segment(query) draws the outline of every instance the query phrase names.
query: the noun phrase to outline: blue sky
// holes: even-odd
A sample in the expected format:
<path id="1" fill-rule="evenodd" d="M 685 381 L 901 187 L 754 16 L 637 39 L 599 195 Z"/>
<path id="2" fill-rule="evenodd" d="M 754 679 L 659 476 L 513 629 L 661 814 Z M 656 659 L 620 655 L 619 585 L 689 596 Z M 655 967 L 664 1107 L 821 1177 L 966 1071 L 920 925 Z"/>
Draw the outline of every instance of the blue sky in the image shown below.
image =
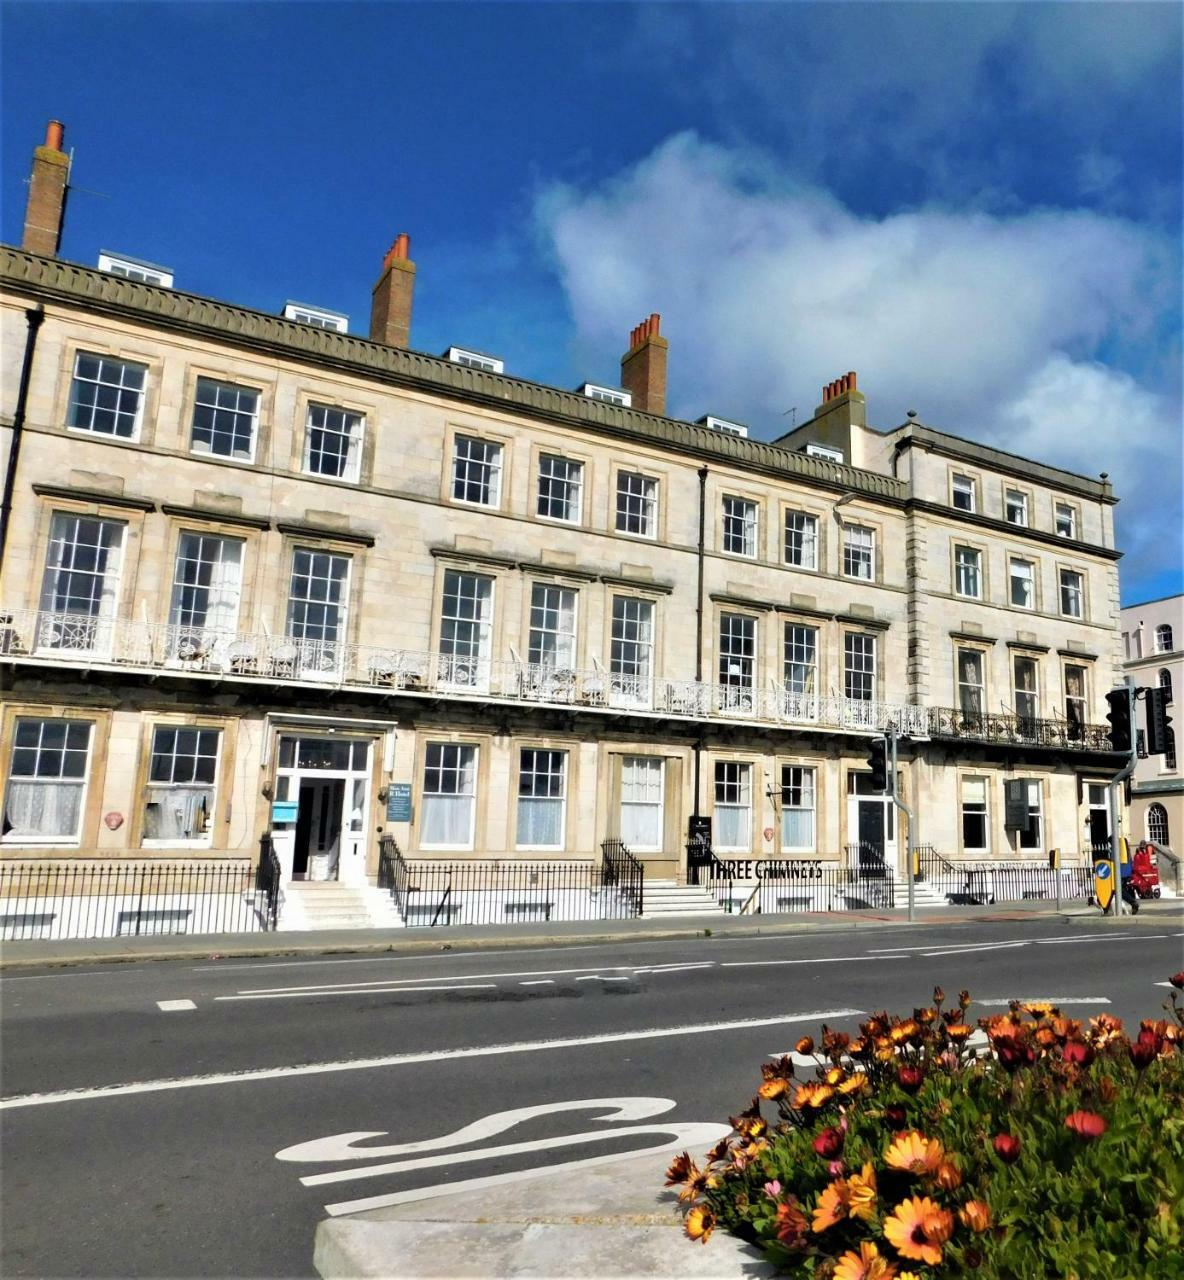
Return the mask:
<path id="1" fill-rule="evenodd" d="M 1172 3 L 482 4 L 56 4 L 3 4 L 2 238 L 19 242 L 29 156 L 49 117 L 62 118 L 77 158 L 63 254 L 89 263 L 103 246 L 174 266 L 179 287 L 274 311 L 289 297 L 346 311 L 363 332 L 380 257 L 398 231 L 409 231 L 418 272 L 412 345 L 436 352 L 455 342 L 502 354 L 510 371 L 546 382 L 615 381 L 631 327 L 655 309 L 670 340 L 670 411 L 695 418 L 706 410 L 746 421 L 767 438 L 812 411 L 824 381 L 857 368 L 874 425 L 892 427 L 913 407 L 928 424 L 1116 482 L 1126 602 L 1181 591 L 1181 7 Z"/>

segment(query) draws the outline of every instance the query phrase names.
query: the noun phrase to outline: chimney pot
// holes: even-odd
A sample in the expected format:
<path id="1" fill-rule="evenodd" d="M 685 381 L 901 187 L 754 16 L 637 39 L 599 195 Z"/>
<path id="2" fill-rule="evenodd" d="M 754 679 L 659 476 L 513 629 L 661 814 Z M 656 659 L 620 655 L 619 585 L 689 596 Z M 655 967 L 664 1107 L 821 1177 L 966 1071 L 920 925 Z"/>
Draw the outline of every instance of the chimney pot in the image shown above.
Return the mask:
<path id="1" fill-rule="evenodd" d="M 406 347 L 409 342 L 415 274 L 415 265 L 409 258 L 409 234 L 399 233 L 384 257 L 380 277 L 373 289 L 369 340 L 391 346 Z"/>
<path id="2" fill-rule="evenodd" d="M 29 178 L 27 203 L 22 238 L 22 249 L 47 256 L 55 256 L 60 246 L 68 191 L 69 159 L 60 149 L 65 130 L 60 122 L 52 119 L 47 126 L 44 145 L 35 149 Z"/>
<path id="3" fill-rule="evenodd" d="M 61 151 L 64 137 L 64 126 L 60 121 L 52 120 L 47 123 L 45 146 L 51 150 Z"/>
<path id="4" fill-rule="evenodd" d="M 849 390 L 853 391 L 857 390 L 857 375 L 855 371 L 849 371 L 847 377 Z"/>
<path id="5" fill-rule="evenodd" d="M 621 385 L 631 393 L 632 407 L 648 413 L 664 415 L 666 411 L 667 357 L 668 344 L 660 335 L 660 313 L 652 313 L 631 329 L 629 349 L 621 359 Z"/>

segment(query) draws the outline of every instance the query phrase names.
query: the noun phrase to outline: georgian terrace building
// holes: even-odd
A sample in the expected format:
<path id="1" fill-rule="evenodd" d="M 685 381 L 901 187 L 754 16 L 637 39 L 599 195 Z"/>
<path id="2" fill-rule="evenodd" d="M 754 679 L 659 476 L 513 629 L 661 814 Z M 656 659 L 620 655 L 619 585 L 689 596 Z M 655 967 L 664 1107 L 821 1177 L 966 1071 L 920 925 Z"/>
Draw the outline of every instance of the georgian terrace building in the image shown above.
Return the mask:
<path id="1" fill-rule="evenodd" d="M 166 270 L 105 254 L 102 270 L 58 259 L 56 234 L 31 229 L 23 247 L 0 250 L 3 397 L 0 433 L 8 482 L 0 589 L 2 857 L 250 856 L 272 835 L 286 875 L 372 883 L 384 832 L 410 857 L 590 859 L 606 838 L 621 838 L 654 876 L 681 875 L 691 817 L 710 817 L 715 852 L 724 859 L 839 859 L 847 845 L 870 844 L 892 861 L 905 847 L 889 802 L 868 792 L 867 743 L 891 721 L 903 732 L 899 783 L 927 841 L 949 859 L 1013 859 L 1084 850 L 1105 824 L 1103 782 L 1116 766 L 1099 721 L 1122 664 L 1111 485 L 990 449 L 909 419 L 891 431 L 869 429 L 854 373 L 830 383 L 812 420 L 771 444 L 718 417 L 688 423 L 665 416 L 667 346 L 656 315 L 635 328 L 616 385 L 555 389 L 505 373 L 501 360 L 455 347 L 438 358 L 408 348 L 415 268 L 401 236 L 382 265 L 367 339 L 347 332 L 343 316 L 291 303 L 281 317 L 178 291 Z M 34 163 L 54 166 L 52 136 Z"/>

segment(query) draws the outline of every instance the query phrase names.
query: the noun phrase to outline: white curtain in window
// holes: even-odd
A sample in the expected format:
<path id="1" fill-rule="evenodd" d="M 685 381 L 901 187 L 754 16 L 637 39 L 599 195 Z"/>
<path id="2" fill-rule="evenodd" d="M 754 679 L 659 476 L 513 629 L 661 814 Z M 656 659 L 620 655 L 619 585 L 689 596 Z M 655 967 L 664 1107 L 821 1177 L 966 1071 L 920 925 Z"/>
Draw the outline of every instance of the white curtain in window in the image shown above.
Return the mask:
<path id="1" fill-rule="evenodd" d="M 784 808 L 782 816 L 783 838 L 783 847 L 791 849 L 812 849 L 814 845 L 814 809 Z"/>
<path id="2" fill-rule="evenodd" d="M 241 578 L 241 559 L 242 543 L 232 540 L 224 540 L 221 557 L 212 564 L 206 622 L 207 629 L 232 632 L 237 625 Z"/>
<path id="3" fill-rule="evenodd" d="M 621 808 L 621 840 L 631 849 L 653 849 L 660 848 L 662 844 L 661 821 L 661 804 L 637 803 L 623 802 Z"/>
<path id="4" fill-rule="evenodd" d="M 471 796 L 425 795 L 423 801 L 423 827 L 422 842 L 427 845 L 455 846 L 468 847 L 472 842 L 474 800 Z"/>
<path id="5" fill-rule="evenodd" d="M 13 779 L 9 781 L 2 834 L 15 840 L 24 839 L 76 838 L 79 832 L 80 815 L 83 786 L 80 782 L 32 782 Z"/>
<path id="6" fill-rule="evenodd" d="M 750 842 L 750 807 L 745 805 L 721 804 L 717 802 L 714 809 L 716 846 L 721 849 L 748 849 Z"/>
<path id="7" fill-rule="evenodd" d="M 518 803 L 518 845 L 525 846 L 559 847 L 563 844 L 562 829 L 563 800 L 559 798 L 520 797 Z"/>
<path id="8" fill-rule="evenodd" d="M 151 788 L 145 810 L 144 838 L 152 840 L 177 840 L 198 839 L 206 833 L 214 792 L 208 787 L 174 786 Z"/>

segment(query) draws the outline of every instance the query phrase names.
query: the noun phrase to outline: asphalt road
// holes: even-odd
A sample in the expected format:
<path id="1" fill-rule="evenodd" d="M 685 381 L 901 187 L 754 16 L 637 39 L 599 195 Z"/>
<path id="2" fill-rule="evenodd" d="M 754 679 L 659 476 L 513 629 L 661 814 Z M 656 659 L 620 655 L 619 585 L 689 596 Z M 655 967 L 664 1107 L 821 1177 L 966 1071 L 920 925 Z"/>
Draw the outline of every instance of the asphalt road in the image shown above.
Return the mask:
<path id="1" fill-rule="evenodd" d="M 933 986 L 971 989 L 979 1016 L 1004 1006 L 1009 997 L 1058 999 L 1078 1017 L 1108 1011 L 1129 1020 L 1154 1014 L 1168 994 L 1161 982 L 1184 965 L 1179 916 L 1160 916 L 1137 922 L 1036 920 L 740 939 L 721 938 L 406 957 L 158 963 L 18 974 L 0 979 L 2 1198 L 1 1272 L 6 1276 L 310 1276 L 314 1227 L 323 1216 L 476 1178 L 677 1143 L 669 1124 L 723 1121 L 753 1095 L 763 1057 L 786 1050 L 823 1020 L 849 1028 L 872 1009 L 907 1010 L 928 999 Z M 627 1099 L 669 1099 L 666 1110 Z M 350 1141 L 366 1146 L 366 1162 L 349 1152 Z M 456 1130 L 520 1108 L 466 1133 Z M 555 1108 L 591 1099 L 600 1106 Z"/>

